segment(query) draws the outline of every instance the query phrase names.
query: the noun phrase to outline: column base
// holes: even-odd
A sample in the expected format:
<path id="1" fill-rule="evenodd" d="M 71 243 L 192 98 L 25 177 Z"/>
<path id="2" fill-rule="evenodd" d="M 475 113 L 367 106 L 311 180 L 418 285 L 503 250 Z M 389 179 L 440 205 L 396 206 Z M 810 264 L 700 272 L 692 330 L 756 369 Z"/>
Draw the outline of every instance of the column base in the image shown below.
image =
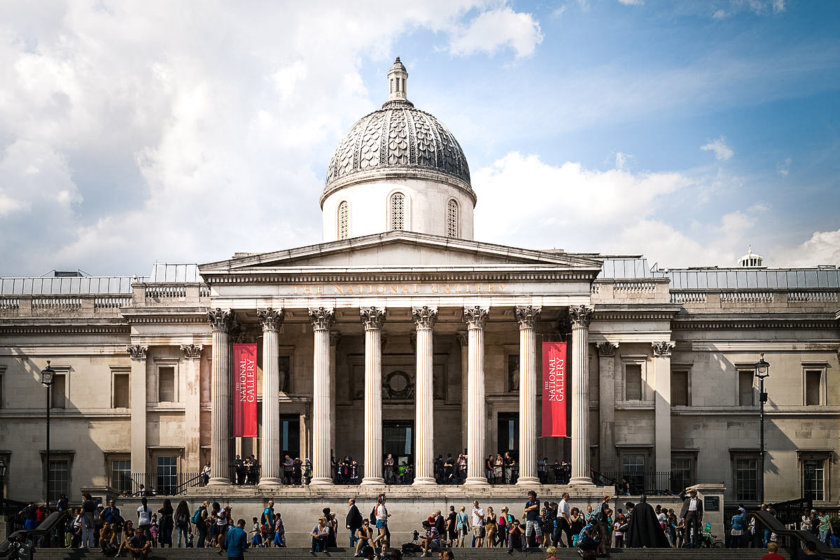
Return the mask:
<path id="1" fill-rule="evenodd" d="M 266 487 L 282 487 L 283 485 L 282 480 L 278 477 L 261 477 L 257 485 L 257 486 L 261 488 Z"/>
<path id="2" fill-rule="evenodd" d="M 361 485 L 365 486 L 376 485 L 385 485 L 384 478 L 380 477 L 364 477 L 361 482 Z"/>
<path id="3" fill-rule="evenodd" d="M 588 477 L 572 477 L 569 482 L 569 486 L 594 486 L 592 479 Z"/>
<path id="4" fill-rule="evenodd" d="M 309 486 L 333 486 L 334 484 L 333 480 L 328 477 L 313 477 L 310 482 Z"/>
<path id="5" fill-rule="evenodd" d="M 538 477 L 532 477 L 520 477 L 517 481 L 516 486 L 527 486 L 540 485 L 541 483 Z"/>
<path id="6" fill-rule="evenodd" d="M 208 482 L 206 486 L 230 486 L 231 482 L 228 478 L 224 477 L 211 477 Z"/>
<path id="7" fill-rule="evenodd" d="M 415 486 L 431 486 L 437 484 L 436 480 L 432 477 L 416 477 L 412 485 Z"/>
<path id="8" fill-rule="evenodd" d="M 490 486 L 486 478 L 482 476 L 474 477 L 470 477 L 468 476 L 464 483 L 464 486 L 469 486 L 473 487 L 480 486 Z"/>

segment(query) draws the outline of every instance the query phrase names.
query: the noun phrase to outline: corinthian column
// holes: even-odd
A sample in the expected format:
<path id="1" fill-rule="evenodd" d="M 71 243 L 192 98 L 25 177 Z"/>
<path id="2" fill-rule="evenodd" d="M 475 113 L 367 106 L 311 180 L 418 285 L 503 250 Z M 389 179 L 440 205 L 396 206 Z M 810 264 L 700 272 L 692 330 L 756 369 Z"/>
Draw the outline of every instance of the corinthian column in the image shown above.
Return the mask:
<path id="1" fill-rule="evenodd" d="M 208 316 L 212 329 L 212 354 L 211 377 L 212 388 L 211 437 L 211 477 L 207 485 L 213 486 L 230 484 L 230 440 L 231 436 L 230 415 L 231 406 L 230 395 L 230 377 L 231 359 L 229 343 L 229 334 L 234 321 L 231 311 L 217 308 L 208 312 Z"/>
<path id="2" fill-rule="evenodd" d="M 534 325 L 541 311 L 541 307 L 527 306 L 516 306 L 515 311 L 515 316 L 520 328 L 520 376 L 519 399 L 519 478 L 517 484 L 522 485 L 539 484 L 536 467 L 536 399 L 537 377 L 536 354 L 536 336 L 534 330 Z"/>
<path id="3" fill-rule="evenodd" d="M 365 331 L 365 409 L 364 413 L 365 423 L 364 472 L 363 485 L 383 484 L 382 469 L 383 456 L 382 449 L 382 379 L 381 356 L 381 331 L 386 313 L 385 309 L 374 307 L 360 308 L 360 317 Z"/>
<path id="4" fill-rule="evenodd" d="M 484 349 L 483 330 L 489 311 L 488 307 L 474 306 L 464 308 L 464 316 L 468 329 L 468 469 L 465 485 L 477 486 L 488 484 L 484 472 L 485 438 L 485 397 L 484 374 Z"/>
<path id="5" fill-rule="evenodd" d="M 414 485 L 428 485 L 436 483 L 434 476 L 434 415 L 433 370 L 433 329 L 437 316 L 437 307 L 413 307 L 412 312 L 416 328 L 416 423 L 415 427 L 416 441 L 416 459 Z"/>
<path id="6" fill-rule="evenodd" d="M 200 400 L 200 360 L 203 346 L 194 344 L 181 344 L 180 348 L 184 362 L 185 388 L 185 394 L 183 400 L 185 408 L 184 420 L 186 426 L 199 426 L 201 405 Z M 200 430 L 186 430 L 184 445 L 184 470 L 188 472 L 201 472 L 202 468 L 200 453 Z"/>
<path id="7" fill-rule="evenodd" d="M 572 476 L 569 484 L 576 485 L 588 485 L 592 484 L 589 467 L 589 385 L 588 362 L 588 329 L 592 314 L 592 308 L 583 305 L 568 308 L 572 325 L 572 386 L 573 390 L 572 409 Z"/>
<path id="8" fill-rule="evenodd" d="M 675 345 L 671 341 L 652 342 L 655 395 L 655 472 L 670 472 L 671 467 L 671 352 Z M 669 482 L 665 477 L 657 476 L 658 490 L 668 490 Z"/>
<path id="9" fill-rule="evenodd" d="M 262 376 L 262 393 L 263 397 L 262 416 L 263 433 L 260 459 L 261 467 L 259 486 L 277 486 L 281 485 L 280 444 L 279 393 L 279 331 L 284 318 L 284 311 L 270 308 L 263 310 L 258 310 L 257 314 L 261 322 L 263 331 Z"/>
<path id="10" fill-rule="evenodd" d="M 132 345 L 126 347 L 131 359 L 130 384 L 130 397 L 131 419 L 130 437 L 131 447 L 131 473 L 147 473 L 147 417 L 146 413 L 147 401 L 147 391 L 146 387 L 147 373 L 147 358 L 148 346 Z"/>
<path id="11" fill-rule="evenodd" d="M 312 460 L 313 476 L 310 485 L 332 485 L 331 470 L 331 441 L 330 432 L 331 428 L 330 407 L 330 329 L 334 321 L 334 308 L 317 307 L 309 309 L 309 316 L 312 323 L 314 333 L 313 382 L 313 403 Z"/>

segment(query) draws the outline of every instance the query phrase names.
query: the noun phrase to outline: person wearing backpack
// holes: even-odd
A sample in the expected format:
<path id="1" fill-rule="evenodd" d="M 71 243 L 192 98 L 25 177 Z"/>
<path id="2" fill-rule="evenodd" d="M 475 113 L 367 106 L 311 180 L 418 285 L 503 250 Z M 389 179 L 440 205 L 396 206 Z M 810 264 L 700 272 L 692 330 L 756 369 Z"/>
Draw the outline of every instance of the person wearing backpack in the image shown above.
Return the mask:
<path id="1" fill-rule="evenodd" d="M 207 510 L 208 503 L 205 501 L 202 505 L 197 508 L 193 514 L 191 521 L 199 535 L 198 540 L 196 544 L 196 548 L 204 548 L 207 535 L 207 529 L 206 520 L 208 515 Z"/>
<path id="2" fill-rule="evenodd" d="M 181 548 L 182 544 L 182 536 L 185 545 L 190 531 L 191 533 L 189 507 L 187 502 L 182 500 L 178 505 L 175 512 L 174 519 L 175 527 L 178 533 L 177 544 L 178 548 Z"/>

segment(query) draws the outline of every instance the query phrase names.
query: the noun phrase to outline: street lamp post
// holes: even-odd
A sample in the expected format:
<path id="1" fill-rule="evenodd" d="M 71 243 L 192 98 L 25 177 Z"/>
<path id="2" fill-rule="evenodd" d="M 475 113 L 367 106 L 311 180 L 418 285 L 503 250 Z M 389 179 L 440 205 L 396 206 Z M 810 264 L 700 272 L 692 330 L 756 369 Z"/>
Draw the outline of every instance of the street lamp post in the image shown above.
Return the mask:
<path id="1" fill-rule="evenodd" d="M 41 371 L 41 383 L 46 387 L 46 446 L 45 463 L 44 496 L 46 509 L 49 513 L 49 482 L 50 460 L 50 427 L 51 387 L 54 381 L 55 371 L 50 365 L 50 361 L 48 359 L 46 368 Z"/>
<path id="2" fill-rule="evenodd" d="M 770 364 L 764 360 L 764 353 L 760 353 L 760 361 L 754 364 L 755 371 L 755 375 L 759 380 L 760 419 L 760 451 L 761 469 L 760 492 L 760 501 L 763 505 L 765 497 L 764 479 L 765 469 L 765 457 L 766 453 L 765 446 L 765 432 L 764 428 L 765 420 L 765 404 L 768 400 L 768 396 L 764 389 L 764 381 L 769 375 Z"/>

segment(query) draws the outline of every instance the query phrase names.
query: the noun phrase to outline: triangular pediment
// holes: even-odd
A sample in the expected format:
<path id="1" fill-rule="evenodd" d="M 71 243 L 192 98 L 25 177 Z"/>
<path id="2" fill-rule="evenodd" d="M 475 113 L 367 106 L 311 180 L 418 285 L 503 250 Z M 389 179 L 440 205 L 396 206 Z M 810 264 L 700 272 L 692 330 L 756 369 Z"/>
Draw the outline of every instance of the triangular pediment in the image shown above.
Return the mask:
<path id="1" fill-rule="evenodd" d="M 537 251 L 493 244 L 400 231 L 373 235 L 273 252 L 247 255 L 200 266 L 201 274 L 206 277 L 214 274 L 260 272 L 281 272 L 285 270 L 333 270 L 372 269 L 383 270 L 452 268 L 499 269 L 537 269 L 593 271 L 593 277 L 601 267 L 601 262 L 592 256 L 571 254 L 560 251 Z"/>

